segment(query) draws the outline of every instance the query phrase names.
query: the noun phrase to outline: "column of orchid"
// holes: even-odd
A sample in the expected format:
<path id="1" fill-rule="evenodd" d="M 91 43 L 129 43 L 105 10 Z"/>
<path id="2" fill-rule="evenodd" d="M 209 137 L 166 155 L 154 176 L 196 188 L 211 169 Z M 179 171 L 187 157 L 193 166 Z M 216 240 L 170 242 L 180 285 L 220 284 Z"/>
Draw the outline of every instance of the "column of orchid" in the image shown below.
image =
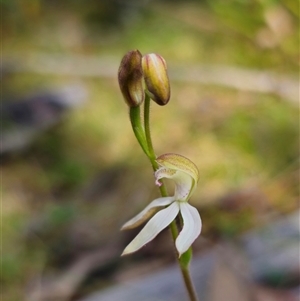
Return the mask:
<path id="1" fill-rule="evenodd" d="M 143 56 L 138 50 L 134 50 L 128 52 L 123 58 L 120 65 L 118 75 L 119 85 L 125 101 L 129 107 L 130 113 L 130 119 L 133 131 L 141 147 L 151 162 L 154 173 L 156 186 L 158 185 L 162 196 L 154 200 L 142 211 L 123 225 L 122 230 L 131 229 L 140 225 L 148 220 L 145 226 L 123 251 L 122 256 L 135 252 L 152 240 L 164 229 L 169 226 L 178 256 L 178 260 L 185 284 L 191 301 L 198 301 L 189 271 L 189 266 L 192 256 L 191 245 L 199 235 L 201 231 L 201 220 L 197 209 L 190 205 L 188 202 L 196 187 L 199 176 L 198 170 L 194 163 L 182 155 L 171 153 L 167 153 L 157 157 L 155 154 L 150 133 L 150 105 L 151 99 L 158 104 L 162 106 L 167 104 L 170 98 L 170 85 L 167 72 L 167 66 L 165 61 L 159 54 L 147 54 Z M 167 192 L 162 180 L 164 177 L 173 180 L 175 184 L 175 188 L 174 195 L 168 197 Z M 144 120 L 141 119 L 141 108 L 143 108 Z M 179 219 L 180 223 L 176 223 L 175 219 Z M 180 229 L 176 224 L 181 224 Z"/>

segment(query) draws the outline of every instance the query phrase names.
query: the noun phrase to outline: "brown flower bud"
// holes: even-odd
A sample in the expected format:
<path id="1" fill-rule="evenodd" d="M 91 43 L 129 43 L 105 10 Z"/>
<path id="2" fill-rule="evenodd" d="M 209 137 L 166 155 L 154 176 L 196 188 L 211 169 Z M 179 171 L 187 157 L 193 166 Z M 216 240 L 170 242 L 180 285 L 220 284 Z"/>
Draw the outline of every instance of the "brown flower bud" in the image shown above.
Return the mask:
<path id="1" fill-rule="evenodd" d="M 143 82 L 143 78 L 141 64 L 142 55 L 138 50 L 134 50 L 128 52 L 123 58 L 120 65 L 118 72 L 118 79 L 120 88 L 124 98 L 129 107 L 136 107 L 142 104 L 144 100 Z"/>
<path id="2" fill-rule="evenodd" d="M 170 87 L 169 80 L 167 72 L 167 66 L 165 61 L 160 55 L 156 54 L 148 54 L 142 57 L 142 65 L 143 73 L 147 89 L 151 98 L 158 104 L 162 106 L 167 104 L 170 98 Z"/>

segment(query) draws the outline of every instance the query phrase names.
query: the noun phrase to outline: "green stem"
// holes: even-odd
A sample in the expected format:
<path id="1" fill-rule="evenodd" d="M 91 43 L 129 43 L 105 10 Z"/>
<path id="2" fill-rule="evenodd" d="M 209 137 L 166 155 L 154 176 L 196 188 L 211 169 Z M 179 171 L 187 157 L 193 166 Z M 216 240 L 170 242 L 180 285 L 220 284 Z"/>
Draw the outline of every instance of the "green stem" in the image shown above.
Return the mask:
<path id="1" fill-rule="evenodd" d="M 130 119 L 133 131 L 134 131 L 135 136 L 137 139 L 139 143 L 145 154 L 149 157 L 149 153 L 145 136 L 144 130 L 141 122 L 140 111 L 140 107 L 138 106 L 136 107 L 130 107 Z"/>
<path id="2" fill-rule="evenodd" d="M 145 136 L 147 145 L 148 153 L 147 155 L 150 161 L 154 171 L 155 171 L 160 167 L 156 161 L 156 157 L 154 151 L 151 137 L 150 126 L 150 97 L 145 92 L 144 120 Z M 188 266 L 188 262 L 190 261 L 191 255 L 191 248 L 183 254 L 179 259 L 176 251 L 177 258 L 183 279 L 190 299 L 190 301 L 198 301 L 197 295 L 195 290 Z M 174 244 L 178 235 L 178 229 L 176 224 L 176 220 L 173 220 L 169 226 Z M 159 189 L 162 197 L 168 196 L 166 187 L 163 182 Z"/>
<path id="3" fill-rule="evenodd" d="M 151 101 L 149 96 L 145 91 L 145 95 L 144 114 L 144 120 L 145 136 L 148 148 L 149 154 L 150 155 L 149 158 L 153 167 L 153 168 L 155 171 L 158 167 L 158 165 L 156 161 L 155 162 L 156 157 L 153 146 L 151 137 L 150 126 L 150 101 Z"/>

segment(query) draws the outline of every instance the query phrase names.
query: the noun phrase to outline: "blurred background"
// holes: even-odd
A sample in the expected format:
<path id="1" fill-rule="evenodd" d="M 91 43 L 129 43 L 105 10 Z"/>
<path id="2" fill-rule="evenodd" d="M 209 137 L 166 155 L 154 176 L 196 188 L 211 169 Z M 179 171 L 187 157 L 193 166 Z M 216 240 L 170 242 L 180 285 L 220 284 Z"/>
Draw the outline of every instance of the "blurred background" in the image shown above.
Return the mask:
<path id="1" fill-rule="evenodd" d="M 163 56 L 167 62 L 171 84 L 171 101 L 164 108 L 153 104 L 151 112 L 153 142 L 157 154 L 175 152 L 188 157 L 196 163 L 201 175 L 199 186 L 190 202 L 200 211 L 203 222 L 202 234 L 194 245 L 194 262 L 213 263 L 205 268 L 194 268 L 195 278 L 201 274 L 201 283 L 195 282 L 202 300 L 221 300 L 217 291 L 233 291 L 242 285 L 242 295 L 233 295 L 222 300 L 296 300 L 299 290 L 299 77 L 299 2 L 292 0 L 204 0 L 200 1 L 102 0 L 95 1 L 71 0 L 2 0 L 2 63 L 1 67 L 2 111 L 1 155 L 2 185 L 2 300 L 14 301 L 137 300 L 168 300 L 145 284 L 144 296 L 126 298 L 125 288 L 120 299 L 109 294 L 129 283 L 170 270 L 175 260 L 167 230 L 135 255 L 119 258 L 123 249 L 140 229 L 120 233 L 119 227 L 158 195 L 151 168 L 135 139 L 130 126 L 127 107 L 118 88 L 117 73 L 120 60 L 127 51 L 138 48 L 142 54 L 156 52 Z M 248 268 L 241 268 L 236 253 L 241 255 Z M 223 279 L 236 279 L 225 286 Z M 227 269 L 215 262 L 227 262 Z M 171 279 L 175 271 L 168 274 L 164 279 Z"/>

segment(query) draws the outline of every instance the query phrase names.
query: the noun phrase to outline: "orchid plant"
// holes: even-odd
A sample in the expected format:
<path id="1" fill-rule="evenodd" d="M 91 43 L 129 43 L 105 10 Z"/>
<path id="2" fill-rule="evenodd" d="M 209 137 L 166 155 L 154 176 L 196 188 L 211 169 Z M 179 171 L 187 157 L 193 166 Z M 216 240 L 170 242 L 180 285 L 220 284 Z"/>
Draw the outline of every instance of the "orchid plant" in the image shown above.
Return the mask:
<path id="1" fill-rule="evenodd" d="M 123 251 L 122 255 L 127 255 L 137 251 L 153 239 L 164 229 L 169 226 L 178 256 L 178 261 L 187 291 L 191 301 L 198 301 L 189 270 L 189 266 L 192 256 L 191 245 L 200 234 L 202 225 L 200 216 L 196 208 L 191 206 L 188 202 L 196 188 L 199 177 L 198 169 L 192 161 L 182 155 L 171 153 L 167 153 L 156 157 L 152 144 L 150 132 L 150 99 L 162 106 L 168 104 L 170 97 L 170 85 L 167 72 L 167 66 L 165 61 L 159 54 L 147 54 L 143 56 L 137 49 L 129 52 L 122 58 L 118 73 L 119 86 L 125 101 L 129 107 L 131 124 L 135 135 L 141 147 L 151 162 L 155 178 L 155 182 L 159 187 L 162 196 L 155 199 L 142 211 L 124 224 L 121 230 L 125 230 L 134 228 L 149 220 L 144 227 Z M 163 180 L 163 178 L 173 180 L 175 184 L 174 196 L 168 196 Z M 144 103 L 144 123 L 142 123 L 140 109 Z"/>

